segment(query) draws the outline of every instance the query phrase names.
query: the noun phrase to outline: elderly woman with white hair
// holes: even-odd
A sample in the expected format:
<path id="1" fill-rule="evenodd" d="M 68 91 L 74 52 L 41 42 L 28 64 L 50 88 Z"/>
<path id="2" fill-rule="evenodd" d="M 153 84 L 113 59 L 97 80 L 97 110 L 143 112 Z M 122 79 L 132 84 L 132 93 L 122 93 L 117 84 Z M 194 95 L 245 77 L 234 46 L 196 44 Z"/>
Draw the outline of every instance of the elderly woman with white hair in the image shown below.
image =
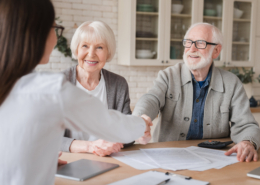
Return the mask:
<path id="1" fill-rule="evenodd" d="M 78 60 L 78 64 L 64 71 L 66 78 L 73 84 L 84 91 L 96 97 L 110 109 L 117 110 L 125 114 L 131 114 L 128 84 L 124 78 L 107 70 L 103 69 L 106 63 L 112 59 L 115 53 L 116 47 L 116 41 L 112 30 L 106 23 L 99 21 L 88 21 L 80 25 L 77 29 L 71 41 L 71 49 L 73 57 Z M 61 150 L 67 152 L 80 152 L 93 153 L 100 156 L 109 155 L 114 152 L 118 152 L 123 147 L 123 143 L 116 143 L 108 142 L 82 132 L 72 131 L 66 129 Z"/>

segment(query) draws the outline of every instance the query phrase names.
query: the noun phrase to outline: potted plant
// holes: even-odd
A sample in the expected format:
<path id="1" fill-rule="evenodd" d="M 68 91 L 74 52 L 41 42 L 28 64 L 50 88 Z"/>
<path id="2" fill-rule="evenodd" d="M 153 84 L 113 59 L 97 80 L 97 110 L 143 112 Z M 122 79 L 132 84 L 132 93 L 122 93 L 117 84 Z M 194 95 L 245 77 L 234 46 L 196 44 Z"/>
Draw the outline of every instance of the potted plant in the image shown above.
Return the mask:
<path id="1" fill-rule="evenodd" d="M 69 57 L 72 58 L 72 55 L 70 47 L 68 47 L 67 40 L 64 36 L 61 36 L 57 41 L 57 46 L 56 44 L 55 48 L 59 49 L 57 50 L 64 54 L 65 57 Z M 59 21 L 59 17 L 55 18 L 55 20 L 59 22 L 59 24 L 63 22 L 60 19 Z M 73 58 L 72 61 L 75 61 Z M 56 33 L 57 35 L 57 32 Z"/>
<path id="2" fill-rule="evenodd" d="M 242 67 L 242 70 L 240 70 L 236 67 L 234 68 L 232 68 L 227 71 L 229 71 L 236 75 L 241 81 L 243 83 L 244 87 L 245 90 L 248 97 L 249 99 L 252 95 L 252 84 L 251 84 L 253 81 L 253 76 L 255 73 L 253 70 L 253 68 L 249 69 L 244 69 L 246 68 Z M 258 78 L 257 78 L 259 81 L 260 83 L 260 74 Z"/>

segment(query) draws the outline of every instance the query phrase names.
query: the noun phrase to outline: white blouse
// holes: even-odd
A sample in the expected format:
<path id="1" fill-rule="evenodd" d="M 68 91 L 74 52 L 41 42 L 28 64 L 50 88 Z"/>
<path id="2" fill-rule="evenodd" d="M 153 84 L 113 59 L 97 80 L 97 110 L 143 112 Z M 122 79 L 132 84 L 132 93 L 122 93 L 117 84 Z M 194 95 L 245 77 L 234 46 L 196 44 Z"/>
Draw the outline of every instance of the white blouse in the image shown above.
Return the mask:
<path id="1" fill-rule="evenodd" d="M 142 118 L 123 114 L 114 110 L 108 110 L 106 106 L 95 97 L 86 93 L 65 80 L 65 75 L 56 73 L 39 73 L 33 72 L 19 79 L 6 99 L 0 107 L 0 185 L 12 184 L 29 185 L 45 185 L 54 183 L 54 176 L 57 167 L 58 153 L 65 127 L 71 130 L 83 131 L 108 141 L 126 143 L 130 142 L 142 136 L 145 130 L 145 123 Z"/>

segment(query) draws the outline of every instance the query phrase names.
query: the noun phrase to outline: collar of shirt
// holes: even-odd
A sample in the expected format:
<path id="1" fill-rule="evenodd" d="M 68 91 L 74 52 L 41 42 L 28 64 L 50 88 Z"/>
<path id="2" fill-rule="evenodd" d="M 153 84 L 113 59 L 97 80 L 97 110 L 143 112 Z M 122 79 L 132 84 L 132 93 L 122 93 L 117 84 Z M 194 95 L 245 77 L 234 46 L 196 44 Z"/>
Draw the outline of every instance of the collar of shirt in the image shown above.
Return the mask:
<path id="1" fill-rule="evenodd" d="M 204 83 L 201 88 L 208 86 L 210 82 L 212 73 L 212 64 L 211 67 L 210 66 L 208 74 L 205 80 L 204 79 Z M 191 72 L 192 77 L 192 79 L 196 84 L 197 82 L 193 74 Z"/>

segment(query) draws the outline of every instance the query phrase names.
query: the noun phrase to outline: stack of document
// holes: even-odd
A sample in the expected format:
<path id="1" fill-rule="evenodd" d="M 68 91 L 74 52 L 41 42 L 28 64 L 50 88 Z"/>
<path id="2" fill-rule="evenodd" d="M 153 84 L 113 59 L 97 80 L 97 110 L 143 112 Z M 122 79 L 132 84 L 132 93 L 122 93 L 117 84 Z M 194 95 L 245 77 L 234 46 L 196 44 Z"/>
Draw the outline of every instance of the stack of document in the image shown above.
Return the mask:
<path id="1" fill-rule="evenodd" d="M 214 168 L 219 169 L 232 164 L 238 162 L 236 156 L 237 155 L 225 156 L 223 151 L 196 147 L 192 147 L 194 146 L 186 148 L 161 148 L 147 149 L 143 149 L 132 151 L 120 152 L 112 155 L 112 157 L 134 168 L 141 170 L 146 170 L 158 168 L 175 171 L 178 170 L 185 170 L 185 169 L 197 171 L 202 171 Z"/>

